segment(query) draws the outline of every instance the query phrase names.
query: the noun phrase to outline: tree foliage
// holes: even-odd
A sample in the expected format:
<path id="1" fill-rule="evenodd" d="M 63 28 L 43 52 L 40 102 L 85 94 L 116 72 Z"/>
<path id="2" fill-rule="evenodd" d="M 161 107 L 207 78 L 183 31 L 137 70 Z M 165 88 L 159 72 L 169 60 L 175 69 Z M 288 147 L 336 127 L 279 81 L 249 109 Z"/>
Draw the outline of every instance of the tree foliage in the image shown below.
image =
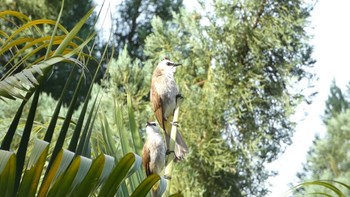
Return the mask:
<path id="1" fill-rule="evenodd" d="M 74 113 L 84 74 L 80 74 L 78 83 L 73 86 L 74 90 L 69 106 L 65 108 L 62 104 L 63 99 L 72 83 L 75 73 L 71 72 L 66 78 L 64 87 L 60 92 L 59 100 L 53 100 L 45 94 L 40 94 L 40 89 L 45 77 L 49 74 L 48 70 L 62 62 L 66 62 L 84 69 L 86 65 L 86 58 L 93 58 L 83 53 L 84 49 L 92 39 L 93 35 L 85 38 L 82 42 L 76 35 L 94 10 L 90 9 L 69 32 L 57 21 L 41 19 L 32 21 L 22 13 L 11 11 L 0 12 L 1 19 L 12 20 L 11 16 L 20 19 L 22 23 L 14 31 L 9 33 L 2 31 L 3 43 L 0 56 L 9 50 L 14 57 L 24 56 L 18 63 L 11 57 L 11 65 L 15 68 L 25 65 L 19 73 L 13 73 L 11 68 L 6 71 L 0 81 L 0 114 L 5 122 L 0 122 L 5 128 L 0 131 L 0 193 L 5 196 L 113 196 L 117 194 L 124 196 L 145 196 L 158 181 L 165 182 L 158 174 L 147 177 L 141 172 L 141 158 L 136 154 L 130 152 L 138 149 L 134 148 L 124 149 L 120 155 L 113 154 L 114 158 L 97 151 L 91 153 L 91 139 L 92 133 L 96 132 L 95 123 L 99 109 L 99 100 L 102 91 L 97 91 L 95 95 L 90 95 L 99 71 L 98 67 L 93 74 L 93 81 L 89 83 L 86 98 L 75 118 Z M 130 129 L 119 131 L 125 136 L 131 131 L 133 141 L 141 145 L 141 140 L 136 141 L 135 138 L 140 138 L 135 123 L 132 106 L 128 102 L 128 109 Z M 26 31 L 41 31 L 37 24 L 42 24 L 53 30 L 51 35 L 43 34 L 42 38 L 37 38 L 32 34 L 25 35 Z M 45 58 L 35 58 L 39 50 L 35 49 L 43 49 L 47 51 Z M 114 118 L 118 128 L 122 127 L 122 121 L 119 115 Z M 120 142 L 124 147 L 130 138 L 121 138 Z M 120 113 L 121 109 L 110 108 L 116 114 Z M 15 106 L 15 111 L 2 111 Z M 26 46 L 32 46 L 32 50 L 25 51 Z M 17 98 L 20 103 L 10 103 Z M 62 36 L 58 35 L 62 30 L 66 34 Z M 127 146 L 138 147 L 134 143 Z M 160 184 L 165 191 L 166 185 Z M 10 46 L 16 49 L 13 53 Z M 97 66 L 101 67 L 102 59 Z M 91 160 L 91 155 L 97 156 Z M 107 137 L 104 142 L 109 142 Z M 109 127 L 106 123 L 104 128 Z M 99 85 L 98 90 L 102 89 Z M 46 102 L 50 102 L 48 106 Z"/>
<path id="2" fill-rule="evenodd" d="M 309 151 L 303 167 L 303 171 L 298 173 L 297 175 L 301 182 L 319 180 L 329 180 L 342 182 L 344 184 L 349 185 L 350 183 L 349 179 L 350 173 L 350 156 L 349 152 L 350 144 L 349 146 L 350 119 L 349 98 L 336 84 L 334 80 L 330 88 L 330 94 L 326 102 L 326 106 L 324 122 L 325 122 L 327 130 L 325 135 L 321 137 L 317 135 Z M 304 189 L 299 191 L 301 195 L 316 192 L 330 193 L 327 188 L 317 187 L 305 187 Z M 346 196 L 350 196 L 350 190 L 348 188 L 338 187 Z M 349 86 L 347 91 L 350 90 Z"/>
<path id="3" fill-rule="evenodd" d="M 184 11 L 174 16 L 174 20 L 170 22 L 164 22 L 158 18 L 152 21 L 153 33 L 146 39 L 145 52 L 154 65 L 165 56 L 169 56 L 173 61 L 183 63 L 176 76 L 182 93 L 186 98 L 181 108 L 180 123 L 182 132 L 190 147 L 191 153 L 185 162 L 178 165 L 175 188 L 184 192 L 186 196 L 221 196 L 225 195 L 234 196 L 262 196 L 268 193 L 264 181 L 271 175 L 264 167 L 265 163 L 273 161 L 283 151 L 285 146 L 291 143 L 291 137 L 294 130 L 294 123 L 290 121 L 289 117 L 294 111 L 295 106 L 308 96 L 292 88 L 304 81 L 312 80 L 313 76 L 309 71 L 314 62 L 310 56 L 313 48 L 307 43 L 308 37 L 304 29 L 308 24 L 311 7 L 299 1 L 290 2 L 262 1 L 215 1 L 203 3 L 204 14 L 197 12 L 188 13 Z M 206 5 L 213 5 L 212 9 Z"/>
<path id="4" fill-rule="evenodd" d="M 348 88 L 348 91 L 344 93 L 336 84 L 336 82 L 337 81 L 333 80 L 330 89 L 330 95 L 329 95 L 327 100 L 326 101 L 326 108 L 324 114 L 323 120 L 326 124 L 329 119 L 330 119 L 341 113 L 343 113 L 349 108 L 350 104 L 350 99 L 348 94 L 350 90 L 350 88 Z"/>
<path id="5" fill-rule="evenodd" d="M 123 0 L 117 7 L 117 12 L 116 16 L 115 21 L 116 28 L 114 34 L 116 41 L 117 54 L 127 45 L 128 52 L 132 59 L 138 58 L 144 61 L 145 57 L 143 53 L 145 41 L 146 37 L 152 32 L 151 22 L 152 18 L 156 16 L 161 18 L 165 21 L 171 21 L 173 12 L 178 12 L 182 5 L 182 0 L 162 0 L 158 1 L 154 0 Z"/>
<path id="6" fill-rule="evenodd" d="M 103 142 L 99 136 L 92 136 L 91 147 L 93 154 L 99 151 L 112 153 L 118 156 L 127 150 L 140 145 L 134 144 L 131 136 L 142 130 L 144 122 L 152 116 L 149 103 L 149 87 L 152 70 L 159 60 L 167 56 L 173 61 L 183 63 L 176 75 L 181 91 L 185 98 L 180 109 L 180 129 L 190 148 L 190 152 L 184 161 L 175 165 L 172 182 L 172 193 L 180 191 L 186 196 L 263 196 L 268 193 L 264 183 L 271 173 L 264 168 L 264 164 L 273 161 L 289 142 L 294 130 L 294 124 L 289 118 L 297 104 L 308 97 L 296 88 L 305 81 L 312 80 L 314 76 L 308 70 L 314 63 L 311 57 L 312 49 L 307 42 L 309 38 L 304 29 L 307 25 L 311 7 L 299 1 L 288 2 L 264 1 L 215 1 L 202 3 L 203 12 L 189 12 L 182 10 L 170 16 L 171 11 L 178 11 L 178 7 L 167 6 L 171 1 L 158 1 L 166 8 L 157 7 L 155 2 L 125 1 L 121 4 L 128 12 L 128 22 L 118 22 L 116 34 L 119 43 L 117 47 L 119 52 L 128 43 L 130 55 L 125 50 L 120 53 L 117 60 L 111 60 L 107 78 L 101 82 L 104 93 L 99 106 L 103 110 L 98 113 L 99 121 L 94 122 L 95 134 L 102 130 Z M 150 18 L 158 14 L 152 21 L 152 30 L 148 29 Z M 135 113 L 130 113 L 131 106 L 135 109 Z M 142 11 L 151 10 L 149 15 Z M 134 115 L 136 120 L 130 122 Z"/>

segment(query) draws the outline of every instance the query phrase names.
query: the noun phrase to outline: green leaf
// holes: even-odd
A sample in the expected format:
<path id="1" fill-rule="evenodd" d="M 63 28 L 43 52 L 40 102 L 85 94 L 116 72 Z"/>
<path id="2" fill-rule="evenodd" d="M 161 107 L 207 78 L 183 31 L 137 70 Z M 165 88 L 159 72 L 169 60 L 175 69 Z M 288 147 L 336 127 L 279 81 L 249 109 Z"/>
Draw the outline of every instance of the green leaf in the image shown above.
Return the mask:
<path id="1" fill-rule="evenodd" d="M 125 178 L 126 178 L 128 174 L 130 169 L 132 169 L 132 167 L 137 159 L 136 155 L 133 153 L 128 153 L 119 161 L 116 167 L 115 167 L 110 175 L 102 186 L 101 188 L 98 196 L 102 197 L 111 196 L 115 195 L 118 190 L 120 185 Z"/>
<path id="2" fill-rule="evenodd" d="M 8 10 L 0 12 L 0 18 L 2 18 L 7 15 L 10 15 L 15 17 L 21 21 L 23 22 L 24 21 L 26 22 L 30 20 L 28 16 L 25 15 L 20 12 Z"/>
<path id="3" fill-rule="evenodd" d="M 138 155 L 134 153 L 131 153 L 134 155 L 134 159 L 135 159 L 133 167 L 131 168 L 127 176 L 128 177 L 130 176 L 138 170 L 141 169 L 142 162 L 142 158 Z M 128 154 L 130 154 L 129 152 Z"/>
<path id="4" fill-rule="evenodd" d="M 332 195 L 326 193 L 318 192 L 315 192 L 307 194 L 310 196 L 319 196 L 322 195 L 320 196 L 332 197 Z"/>
<path id="5" fill-rule="evenodd" d="M 129 128 L 131 132 L 134 149 L 135 150 L 137 154 L 141 155 L 142 154 L 141 152 L 143 147 L 143 143 L 140 136 L 138 129 L 136 125 L 135 117 L 130 94 L 127 94 L 127 100 L 128 112 L 129 124 Z"/>
<path id="6" fill-rule="evenodd" d="M 62 126 L 57 140 L 55 144 L 54 151 L 53 149 L 52 155 L 50 161 L 48 165 L 48 168 L 50 168 L 56 156 L 60 150 L 61 150 L 66 139 L 66 137 L 69 127 L 75 108 L 78 96 L 78 93 L 81 87 L 83 77 L 82 73 L 81 75 L 76 88 L 75 90 L 69 106 Z"/>
<path id="7" fill-rule="evenodd" d="M 106 143 L 106 147 L 108 152 L 106 152 L 112 155 L 117 153 L 117 148 L 115 147 L 115 143 L 113 142 L 112 133 L 111 129 L 109 125 L 108 120 L 105 114 L 103 113 L 101 113 L 100 121 L 103 138 L 104 142 Z"/>
<path id="8" fill-rule="evenodd" d="M 104 155 L 100 155 L 95 159 L 94 159 L 90 168 L 83 180 L 72 193 L 71 196 L 89 196 L 89 195 L 96 187 L 98 183 L 99 178 L 100 178 L 103 171 L 105 167 L 106 156 Z"/>
<path id="9" fill-rule="evenodd" d="M 80 168 L 81 160 L 82 160 L 81 156 L 76 156 L 71 163 L 68 168 L 57 180 L 50 190 L 48 194 L 48 197 L 53 197 L 58 196 L 56 197 L 66 196 L 68 195 L 73 183 Z"/>
<path id="10" fill-rule="evenodd" d="M 16 176 L 15 187 L 15 191 L 17 191 L 19 186 L 22 173 L 23 169 L 29 142 L 32 129 L 38 104 L 39 96 L 40 91 L 36 91 L 32 102 L 31 105 L 27 118 L 21 139 L 17 152 L 16 157 L 17 161 L 16 162 Z"/>
<path id="11" fill-rule="evenodd" d="M 142 181 L 132 194 L 131 197 L 146 196 L 147 194 L 158 181 L 160 180 L 160 184 L 158 185 L 158 189 L 156 193 L 156 196 L 161 196 L 164 192 L 166 189 L 166 184 L 167 186 L 166 180 L 160 177 L 159 175 L 155 174 L 151 174 L 151 175 L 147 177 L 144 181 Z"/>
<path id="12" fill-rule="evenodd" d="M 57 28 L 60 23 L 59 22 L 61 18 L 63 12 L 64 6 L 64 2 L 66 1 L 62 0 L 61 5 L 61 7 L 56 21 L 52 34 L 47 50 L 45 56 L 45 60 L 48 59 L 49 55 L 50 51 L 51 53 L 51 48 L 53 44 L 54 39 L 54 35 L 55 36 L 57 32 Z"/>
<path id="13" fill-rule="evenodd" d="M 55 130 L 56 125 L 59 115 L 63 101 L 64 96 L 66 95 L 73 79 L 74 73 L 76 67 L 74 67 L 68 77 L 64 87 L 59 98 L 52 116 L 50 120 L 49 126 L 47 128 L 45 135 L 44 140 L 48 142 L 51 142 L 53 134 Z"/>
<path id="14" fill-rule="evenodd" d="M 85 23 L 93 12 L 94 8 L 93 8 L 88 11 L 88 12 L 74 27 L 65 38 L 55 51 L 53 55 L 54 56 L 62 54 L 65 49 L 66 49 L 69 44 L 74 38 L 77 34 L 81 28 Z"/>
<path id="15" fill-rule="evenodd" d="M 89 101 L 90 101 L 90 97 L 94 83 L 91 83 L 82 108 L 80 115 L 73 133 L 72 138 L 69 145 L 68 150 L 75 151 L 78 153 L 83 151 L 81 150 L 76 150 L 77 148 L 78 143 L 80 134 L 82 129 L 84 120 L 86 113 Z M 97 77 L 100 70 L 101 64 L 99 64 L 95 71 L 95 73 L 92 82 L 95 82 Z M 89 125 L 90 121 L 89 121 L 85 124 L 88 125 Z M 97 95 L 96 97 L 97 100 Z M 96 112 L 97 114 L 97 109 Z M 100 94 L 96 94 L 98 95 Z M 89 140 L 88 138 L 87 140 Z"/>
<path id="16" fill-rule="evenodd" d="M 107 179 L 110 175 L 110 174 L 114 168 L 115 160 L 113 157 L 107 155 L 103 155 L 105 156 L 105 160 L 102 173 L 100 177 L 99 176 L 98 185 L 101 185 L 104 181 L 108 180 Z"/>
<path id="17" fill-rule="evenodd" d="M 20 120 L 24 107 L 27 102 L 27 100 L 23 100 L 16 113 L 6 134 L 1 145 L 1 149 L 5 150 L 9 150 L 10 148 L 11 143 L 15 134 L 16 130 Z"/>
<path id="18" fill-rule="evenodd" d="M 58 154 L 56 158 L 48 172 L 45 176 L 39 191 L 38 196 L 39 197 L 43 197 L 47 196 L 47 194 L 52 184 L 53 185 L 57 179 L 62 173 L 66 171 L 67 168 L 71 162 L 74 156 L 74 153 L 70 151 L 62 149 Z"/>
<path id="19" fill-rule="evenodd" d="M 81 183 L 85 178 L 90 169 L 91 165 L 92 165 L 92 161 L 91 159 L 86 157 L 80 156 L 81 158 L 80 165 L 78 171 L 74 180 L 70 187 L 69 193 L 70 193 L 75 190 L 76 186 L 81 184 Z M 97 174 L 94 175 L 97 176 Z"/>
<path id="20" fill-rule="evenodd" d="M 297 185 L 288 190 L 283 196 L 287 196 L 290 193 L 297 189 L 302 187 L 319 186 L 326 188 L 333 192 L 338 196 L 340 197 L 344 197 L 346 196 L 339 188 L 332 184 L 330 183 L 337 183 L 349 189 L 350 187 L 350 186 L 340 182 L 331 180 L 315 180 L 317 181 L 304 182 Z M 328 194 L 320 192 L 321 193 L 317 193 L 320 194 L 327 196 L 328 196 Z"/>
<path id="21" fill-rule="evenodd" d="M 143 142 L 142 140 L 138 129 L 137 126 L 134 113 L 132 102 L 130 94 L 128 92 L 127 97 L 128 115 L 129 129 L 131 132 L 131 137 L 134 150 L 137 154 L 141 155 L 142 154 Z M 131 189 L 133 190 L 135 189 L 138 183 L 140 183 L 143 178 L 144 178 L 143 175 L 142 171 L 137 171 L 135 175 L 129 178 Z"/>
<path id="22" fill-rule="evenodd" d="M 168 197 L 183 197 L 183 195 L 179 193 L 175 194 L 173 194 Z"/>
<path id="23" fill-rule="evenodd" d="M 30 196 L 35 197 L 39 182 L 42 172 L 46 159 L 48 153 L 49 143 L 41 140 L 36 139 L 34 143 L 34 147 L 31 154 L 27 167 L 22 178 L 18 193 L 18 196 L 25 196 L 23 197 Z"/>
<path id="24" fill-rule="evenodd" d="M 1 150 L 0 151 L 0 194 L 4 196 L 15 196 L 14 188 L 15 186 L 16 166 L 16 158 L 15 153 L 7 151 Z"/>
<path id="25" fill-rule="evenodd" d="M 20 89 L 24 90 L 28 92 L 29 91 L 28 87 L 35 87 L 36 84 L 42 80 L 40 79 L 35 79 L 35 81 L 32 77 L 35 75 L 43 76 L 44 74 L 48 72 L 49 68 L 53 65 L 59 62 L 61 62 L 67 60 L 71 54 L 68 55 L 68 54 L 62 57 L 53 57 L 34 65 L 33 66 L 11 76 L 7 77 L 1 81 L 0 82 L 0 97 L 13 98 L 18 98 L 23 99 L 23 97 L 18 91 L 15 87 L 21 87 Z M 30 81 L 29 78 L 31 78 L 32 79 Z"/>
<path id="26" fill-rule="evenodd" d="M 98 95 L 96 95 L 95 99 L 92 106 L 85 124 L 85 126 L 81 135 L 80 138 L 77 138 L 80 140 L 79 143 L 76 153 L 81 155 L 88 156 L 86 157 L 90 156 L 90 153 L 86 153 L 89 151 L 87 151 L 90 143 L 90 138 L 92 130 L 96 116 L 97 110 L 95 110 L 96 104 L 98 97 Z M 82 113 L 86 113 L 84 112 L 82 111 Z M 76 136 L 78 137 L 80 136 Z M 98 109 L 98 106 L 97 107 Z"/>
<path id="27" fill-rule="evenodd" d="M 123 122 L 122 110 L 118 103 L 115 101 L 114 100 L 115 114 L 115 121 L 119 134 L 122 151 L 123 154 L 126 154 L 127 152 L 131 152 L 132 149 L 130 143 L 129 136 L 129 132 L 126 132 L 124 127 Z"/>
<path id="28" fill-rule="evenodd" d="M 329 180 L 329 182 L 333 182 L 341 185 L 348 189 L 350 192 L 350 185 L 348 185 L 342 182 L 334 180 Z"/>

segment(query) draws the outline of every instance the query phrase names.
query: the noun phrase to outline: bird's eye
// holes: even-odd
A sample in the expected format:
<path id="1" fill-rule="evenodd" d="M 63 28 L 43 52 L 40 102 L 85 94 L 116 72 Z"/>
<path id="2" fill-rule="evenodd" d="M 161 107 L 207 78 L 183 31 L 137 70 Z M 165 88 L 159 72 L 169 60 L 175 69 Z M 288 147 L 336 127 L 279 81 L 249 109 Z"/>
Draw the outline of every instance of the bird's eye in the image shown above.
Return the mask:
<path id="1" fill-rule="evenodd" d="M 171 62 L 167 62 L 166 64 L 167 66 L 171 66 L 173 64 Z"/>
<path id="2" fill-rule="evenodd" d="M 156 126 L 156 123 L 154 122 L 147 122 L 146 126 Z"/>

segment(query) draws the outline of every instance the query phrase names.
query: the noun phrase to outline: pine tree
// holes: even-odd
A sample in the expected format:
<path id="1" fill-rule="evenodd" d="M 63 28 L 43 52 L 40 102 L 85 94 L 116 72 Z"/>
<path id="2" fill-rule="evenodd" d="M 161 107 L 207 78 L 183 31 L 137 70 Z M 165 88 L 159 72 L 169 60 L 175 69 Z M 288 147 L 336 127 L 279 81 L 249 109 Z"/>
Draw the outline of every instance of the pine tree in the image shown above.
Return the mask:
<path id="1" fill-rule="evenodd" d="M 326 102 L 326 108 L 324 114 L 323 120 L 325 123 L 330 119 L 338 114 L 345 112 L 349 107 L 350 104 L 348 99 L 349 99 L 345 93 L 343 93 L 341 89 L 336 85 L 336 81 L 334 80 L 333 79 L 330 89 L 330 94 Z"/>
<path id="2" fill-rule="evenodd" d="M 301 182 L 320 180 L 332 180 L 339 181 L 350 186 L 349 176 L 350 178 L 350 156 L 349 152 L 350 144 L 348 143 L 350 139 L 350 114 L 348 97 L 343 92 L 336 84 L 334 80 L 333 81 L 330 88 L 330 95 L 326 102 L 326 108 L 324 118 L 327 129 L 324 137 L 316 136 L 310 149 L 303 167 L 303 171 L 298 173 L 297 175 Z M 299 194 L 303 195 L 318 192 L 322 192 L 330 194 L 330 190 L 323 187 L 310 186 L 308 187 L 304 187 Z M 350 195 L 350 191 L 340 185 L 336 185 L 348 196 Z M 350 89 L 348 86 L 348 92 Z"/>
<path id="3" fill-rule="evenodd" d="M 151 21 L 154 16 L 157 16 L 161 18 L 165 21 L 170 21 L 172 18 L 172 12 L 178 12 L 183 5 L 181 0 L 159 0 L 161 1 L 149 0 L 144 1 L 138 0 L 123 0 L 117 7 L 118 12 L 115 19 L 116 29 L 114 35 L 115 35 L 117 52 L 121 52 L 124 47 L 127 46 L 129 54 L 133 59 L 137 57 L 142 60 L 145 58 L 143 53 L 145 41 L 146 37 L 152 32 Z"/>

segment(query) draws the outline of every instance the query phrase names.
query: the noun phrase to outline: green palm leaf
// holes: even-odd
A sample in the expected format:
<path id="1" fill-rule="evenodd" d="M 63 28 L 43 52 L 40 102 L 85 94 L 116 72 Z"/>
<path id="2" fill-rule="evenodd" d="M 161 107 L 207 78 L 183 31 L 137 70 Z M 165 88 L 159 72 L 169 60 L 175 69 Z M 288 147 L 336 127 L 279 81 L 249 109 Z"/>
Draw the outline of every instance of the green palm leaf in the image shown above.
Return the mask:
<path id="1" fill-rule="evenodd" d="M 286 196 L 290 193 L 300 188 L 307 187 L 323 187 L 328 189 L 329 191 L 329 193 L 320 192 L 308 194 L 306 195 L 318 195 L 329 196 L 334 196 L 334 194 L 339 197 L 343 197 L 347 196 L 340 190 L 340 187 L 337 187 L 336 184 L 340 184 L 339 185 L 344 187 L 349 190 L 350 190 L 350 186 L 338 181 L 330 180 L 315 180 L 317 181 L 304 182 L 297 185 L 288 190 L 284 196 Z"/>
<path id="2" fill-rule="evenodd" d="M 5 196 L 14 196 L 15 179 L 16 173 L 16 158 L 14 153 L 8 151 L 0 150 L 0 193 Z"/>
<path id="3" fill-rule="evenodd" d="M 137 170 L 140 166 L 141 165 L 137 165 L 137 164 L 142 162 L 141 158 L 135 154 L 133 153 L 128 153 L 119 161 L 117 165 L 114 169 L 111 174 L 107 179 L 105 183 L 102 186 L 98 196 L 102 197 L 115 195 L 118 190 L 120 185 L 122 182 L 127 176 L 129 174 Z"/>
<path id="4" fill-rule="evenodd" d="M 48 149 L 49 145 L 46 141 L 36 140 L 34 144 L 34 147 L 28 163 L 27 168 L 24 173 L 19 189 L 18 196 L 28 197 L 33 196 L 33 197 L 36 195 L 37 189 L 39 182 L 40 177 L 42 173 L 48 152 Z"/>
<path id="5" fill-rule="evenodd" d="M 162 179 L 159 175 L 153 174 L 149 176 L 143 181 L 142 181 L 132 194 L 131 197 L 146 196 L 147 194 L 155 184 L 159 181 L 160 181 L 156 194 L 156 196 L 161 196 L 165 191 L 167 186 L 167 182 L 163 177 Z"/>
<path id="6" fill-rule="evenodd" d="M 71 31 L 67 31 L 58 21 L 62 12 L 63 4 L 57 21 L 42 19 L 32 21 L 26 16 L 18 12 L 8 11 L 0 12 L 0 20 L 9 15 L 19 19 L 23 25 L 18 25 L 16 30 L 12 33 L 0 31 L 2 47 L 0 51 L 0 55 L 7 53 L 11 54 L 10 61 L 5 65 L 7 72 L 0 81 L 0 99 L 23 99 L 3 140 L 1 145 L 0 156 L 0 194 L 7 196 L 89 196 L 93 195 L 106 196 L 115 195 L 118 191 L 128 197 L 131 191 L 134 195 L 145 196 L 153 186 L 158 182 L 160 177 L 156 175 L 146 178 L 141 170 L 142 158 L 131 151 L 140 153 L 142 142 L 135 119 L 130 96 L 127 101 L 128 126 L 123 122 L 121 107 L 116 105 L 116 123 L 120 133 L 124 152 L 120 152 L 112 145 L 116 142 L 111 141 L 110 126 L 106 118 L 101 121 L 102 128 L 108 131 L 103 135 L 109 139 L 109 153 L 116 157 L 101 154 L 95 159 L 90 159 L 90 137 L 95 131 L 95 124 L 100 104 L 98 100 L 101 96 L 97 93 L 94 102 L 90 105 L 90 96 L 93 84 L 90 84 L 89 91 L 81 111 L 70 142 L 68 150 L 64 150 L 64 143 L 68 138 L 67 134 L 70 129 L 76 100 L 79 93 L 79 83 L 76 87 L 73 98 L 62 123 L 58 121 L 59 113 L 62 108 L 62 99 L 66 94 L 73 75 L 73 70 L 67 81 L 64 89 L 49 122 L 44 141 L 35 139 L 33 149 L 30 143 L 40 96 L 38 88 L 53 66 L 61 62 L 68 62 L 84 69 L 87 61 L 94 59 L 90 55 L 82 52 L 94 37 L 94 33 L 82 40 L 76 36 L 92 12 L 92 8 Z M 27 118 L 17 154 L 7 151 L 11 148 L 20 120 L 25 114 Z M 51 27 L 55 25 L 51 36 L 44 34 L 38 25 L 45 24 Z M 25 107 L 34 93 L 34 97 L 28 114 Z M 39 50 L 47 49 L 46 56 L 39 56 Z M 38 33 L 37 36 L 28 37 L 27 31 Z M 101 60 L 92 81 L 95 81 L 98 71 L 101 66 Z M 55 132 L 60 128 L 58 140 Z M 51 159 L 48 167 L 44 164 Z M 165 184 L 162 178 L 160 186 Z M 83 73 L 80 80 L 80 84 L 83 79 Z M 26 166 L 24 170 L 25 162 L 29 161 Z M 18 68 L 23 69 L 17 73 Z M 86 120 L 85 114 L 89 114 Z M 54 148 L 53 152 L 48 148 Z M 107 53 L 105 49 L 103 56 Z"/>
<path id="7" fill-rule="evenodd" d="M 46 176 L 45 176 L 39 191 L 38 196 L 41 197 L 47 196 L 48 193 L 52 185 L 54 185 L 56 181 L 66 170 L 70 164 L 73 159 L 75 153 L 65 150 L 62 149 L 58 154 L 53 164 L 48 172 Z"/>
<path id="8" fill-rule="evenodd" d="M 94 159 L 88 172 L 84 178 L 71 195 L 72 196 L 88 196 L 97 186 L 101 177 L 102 173 L 106 168 L 105 164 L 110 165 L 112 165 L 107 168 L 111 169 L 106 173 L 108 174 L 110 173 L 112 168 L 110 168 L 114 166 L 114 161 L 110 162 L 112 163 L 107 164 L 108 162 L 105 155 L 101 154 L 103 155 L 99 155 L 96 159 Z"/>
<path id="9" fill-rule="evenodd" d="M 17 98 L 24 99 L 24 97 L 20 90 L 28 92 L 34 87 L 38 86 L 44 75 L 46 75 L 52 66 L 60 62 L 67 61 L 80 66 L 85 67 L 77 58 L 73 58 L 74 55 L 78 55 L 78 57 L 90 56 L 80 52 L 88 44 L 95 35 L 92 35 L 79 45 L 74 43 L 73 40 L 78 38 L 76 36 L 79 31 L 93 11 L 92 8 L 74 27 L 70 32 L 68 32 L 60 25 L 57 26 L 68 34 L 58 37 L 60 39 L 56 39 L 55 35 L 51 36 L 49 45 L 44 43 L 44 45 L 51 49 L 53 43 L 58 45 L 56 50 L 51 53 L 50 57 L 39 58 L 36 63 L 24 69 L 19 73 L 13 74 L 13 71 L 24 63 L 30 56 L 34 56 L 38 51 L 44 47 L 39 45 L 36 49 L 32 50 L 29 54 L 24 55 L 24 58 L 19 61 L 4 75 L 5 77 L 0 82 L 0 99 L 4 98 L 13 99 Z M 19 50 L 17 54 L 12 57 L 11 60 L 15 59 L 20 54 L 30 47 L 35 46 L 44 41 L 43 38 L 36 39 L 32 38 L 19 38 L 13 41 L 14 38 L 29 28 L 34 27 L 39 24 L 46 24 L 53 25 L 58 23 L 54 21 L 42 19 L 43 20 L 30 21 L 20 27 L 11 35 L 5 40 L 3 46 L 0 50 L 0 55 L 14 47 L 20 49 L 20 45 L 26 43 L 25 47 Z M 6 11 L 1 13 L 0 12 L 0 17 L 6 14 L 10 14 L 21 18 L 25 18 L 20 13 Z M 46 42 L 49 38 L 49 37 L 45 37 Z"/>

